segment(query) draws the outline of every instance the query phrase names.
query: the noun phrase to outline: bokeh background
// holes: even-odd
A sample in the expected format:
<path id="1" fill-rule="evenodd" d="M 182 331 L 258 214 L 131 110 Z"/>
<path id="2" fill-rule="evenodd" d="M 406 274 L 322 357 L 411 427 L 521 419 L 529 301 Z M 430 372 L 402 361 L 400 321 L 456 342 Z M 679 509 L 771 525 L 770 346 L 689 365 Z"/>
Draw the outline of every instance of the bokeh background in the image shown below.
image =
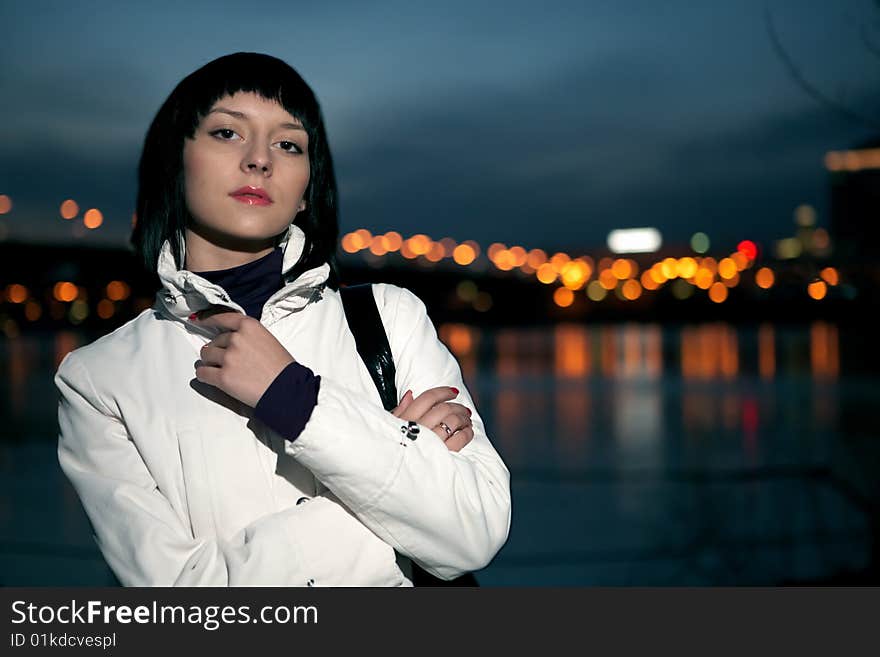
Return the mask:
<path id="1" fill-rule="evenodd" d="M 114 581 L 96 548 L 79 502 L 57 466 L 54 371 L 64 354 L 120 326 L 153 303 L 154 282 L 139 272 L 126 242 L 133 222 L 137 159 L 146 129 L 159 106 L 181 78 L 216 56 L 240 50 L 272 53 L 296 67 L 320 98 L 335 160 L 341 202 L 339 259 L 348 282 L 385 281 L 409 287 L 424 299 L 443 339 L 458 357 L 494 443 L 511 469 L 514 506 L 510 540 L 478 578 L 486 586 L 877 584 L 880 561 L 880 454 L 876 415 L 879 363 L 871 316 L 878 300 L 880 180 L 880 4 L 871 0 L 702 2 L 291 2 L 218 2 L 31 2 L 0 5 L 0 439 L 0 585 L 104 585 Z"/>

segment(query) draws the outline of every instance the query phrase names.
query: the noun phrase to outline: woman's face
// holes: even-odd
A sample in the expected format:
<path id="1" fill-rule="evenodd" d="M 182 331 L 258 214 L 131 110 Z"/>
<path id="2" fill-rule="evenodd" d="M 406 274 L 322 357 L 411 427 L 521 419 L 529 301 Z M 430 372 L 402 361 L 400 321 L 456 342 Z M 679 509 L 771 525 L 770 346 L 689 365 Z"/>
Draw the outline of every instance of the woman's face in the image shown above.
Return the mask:
<path id="1" fill-rule="evenodd" d="M 211 241 L 227 244 L 239 240 L 268 241 L 286 230 L 298 211 L 304 209 L 303 196 L 309 181 L 308 136 L 300 121 L 292 116 L 279 104 L 251 92 L 239 92 L 218 100 L 196 129 L 193 139 L 185 139 L 183 154 L 186 205 L 195 223 L 191 228 Z"/>

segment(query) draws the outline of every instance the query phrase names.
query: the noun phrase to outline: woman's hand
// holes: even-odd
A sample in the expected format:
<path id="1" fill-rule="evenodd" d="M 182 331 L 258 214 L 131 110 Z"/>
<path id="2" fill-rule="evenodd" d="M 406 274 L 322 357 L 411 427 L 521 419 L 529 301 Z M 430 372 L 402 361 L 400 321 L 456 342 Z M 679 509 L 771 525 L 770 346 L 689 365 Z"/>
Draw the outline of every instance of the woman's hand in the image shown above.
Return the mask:
<path id="1" fill-rule="evenodd" d="M 191 318 L 197 326 L 218 328 L 224 331 L 202 347 L 200 353 L 201 359 L 195 366 L 196 378 L 200 381 L 214 386 L 251 407 L 255 407 L 263 394 L 282 370 L 294 361 L 293 357 L 259 321 L 239 312 L 231 311 L 212 315 L 206 319 Z"/>
<path id="2" fill-rule="evenodd" d="M 458 452 L 473 439 L 474 434 L 470 417 L 472 411 L 463 405 L 449 401 L 458 396 L 458 390 L 450 387 L 437 387 L 425 391 L 414 399 L 411 391 L 407 391 L 392 414 L 402 419 L 415 421 L 424 426 L 430 427 L 450 451 Z"/>

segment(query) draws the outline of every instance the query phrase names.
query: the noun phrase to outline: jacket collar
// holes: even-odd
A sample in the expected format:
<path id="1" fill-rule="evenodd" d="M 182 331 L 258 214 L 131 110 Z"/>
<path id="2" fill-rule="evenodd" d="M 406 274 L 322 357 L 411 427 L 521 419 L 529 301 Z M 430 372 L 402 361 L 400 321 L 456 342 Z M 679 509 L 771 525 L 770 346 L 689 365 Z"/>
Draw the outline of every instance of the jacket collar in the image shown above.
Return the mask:
<path id="1" fill-rule="evenodd" d="M 157 263 L 157 271 L 162 287 L 157 296 L 157 305 L 168 315 L 187 323 L 191 314 L 215 306 L 226 306 L 244 314 L 244 309 L 232 300 L 223 288 L 188 270 L 177 268 L 171 250 L 170 240 L 166 240 L 162 247 Z M 301 310 L 310 303 L 319 300 L 328 278 L 330 269 L 328 262 L 306 271 L 294 279 L 289 273 L 299 261 L 305 245 L 305 235 L 299 227 L 291 224 L 280 243 L 283 252 L 282 265 L 283 287 L 268 299 L 264 307 L 263 321 L 266 325 L 272 323 L 284 315 Z M 181 235 L 179 239 L 181 257 L 185 261 L 185 241 Z"/>

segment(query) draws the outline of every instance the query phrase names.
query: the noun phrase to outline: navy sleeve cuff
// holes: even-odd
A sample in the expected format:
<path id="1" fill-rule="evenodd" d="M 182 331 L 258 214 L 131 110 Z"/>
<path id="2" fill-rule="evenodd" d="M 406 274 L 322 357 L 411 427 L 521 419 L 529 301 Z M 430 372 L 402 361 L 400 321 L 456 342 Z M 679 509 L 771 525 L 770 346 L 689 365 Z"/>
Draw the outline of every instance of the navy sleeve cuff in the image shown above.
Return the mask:
<path id="1" fill-rule="evenodd" d="M 320 380 L 310 369 L 294 361 L 281 371 L 259 400 L 254 410 L 255 417 L 286 439 L 292 441 L 298 437 L 308 421 L 317 402 Z"/>

